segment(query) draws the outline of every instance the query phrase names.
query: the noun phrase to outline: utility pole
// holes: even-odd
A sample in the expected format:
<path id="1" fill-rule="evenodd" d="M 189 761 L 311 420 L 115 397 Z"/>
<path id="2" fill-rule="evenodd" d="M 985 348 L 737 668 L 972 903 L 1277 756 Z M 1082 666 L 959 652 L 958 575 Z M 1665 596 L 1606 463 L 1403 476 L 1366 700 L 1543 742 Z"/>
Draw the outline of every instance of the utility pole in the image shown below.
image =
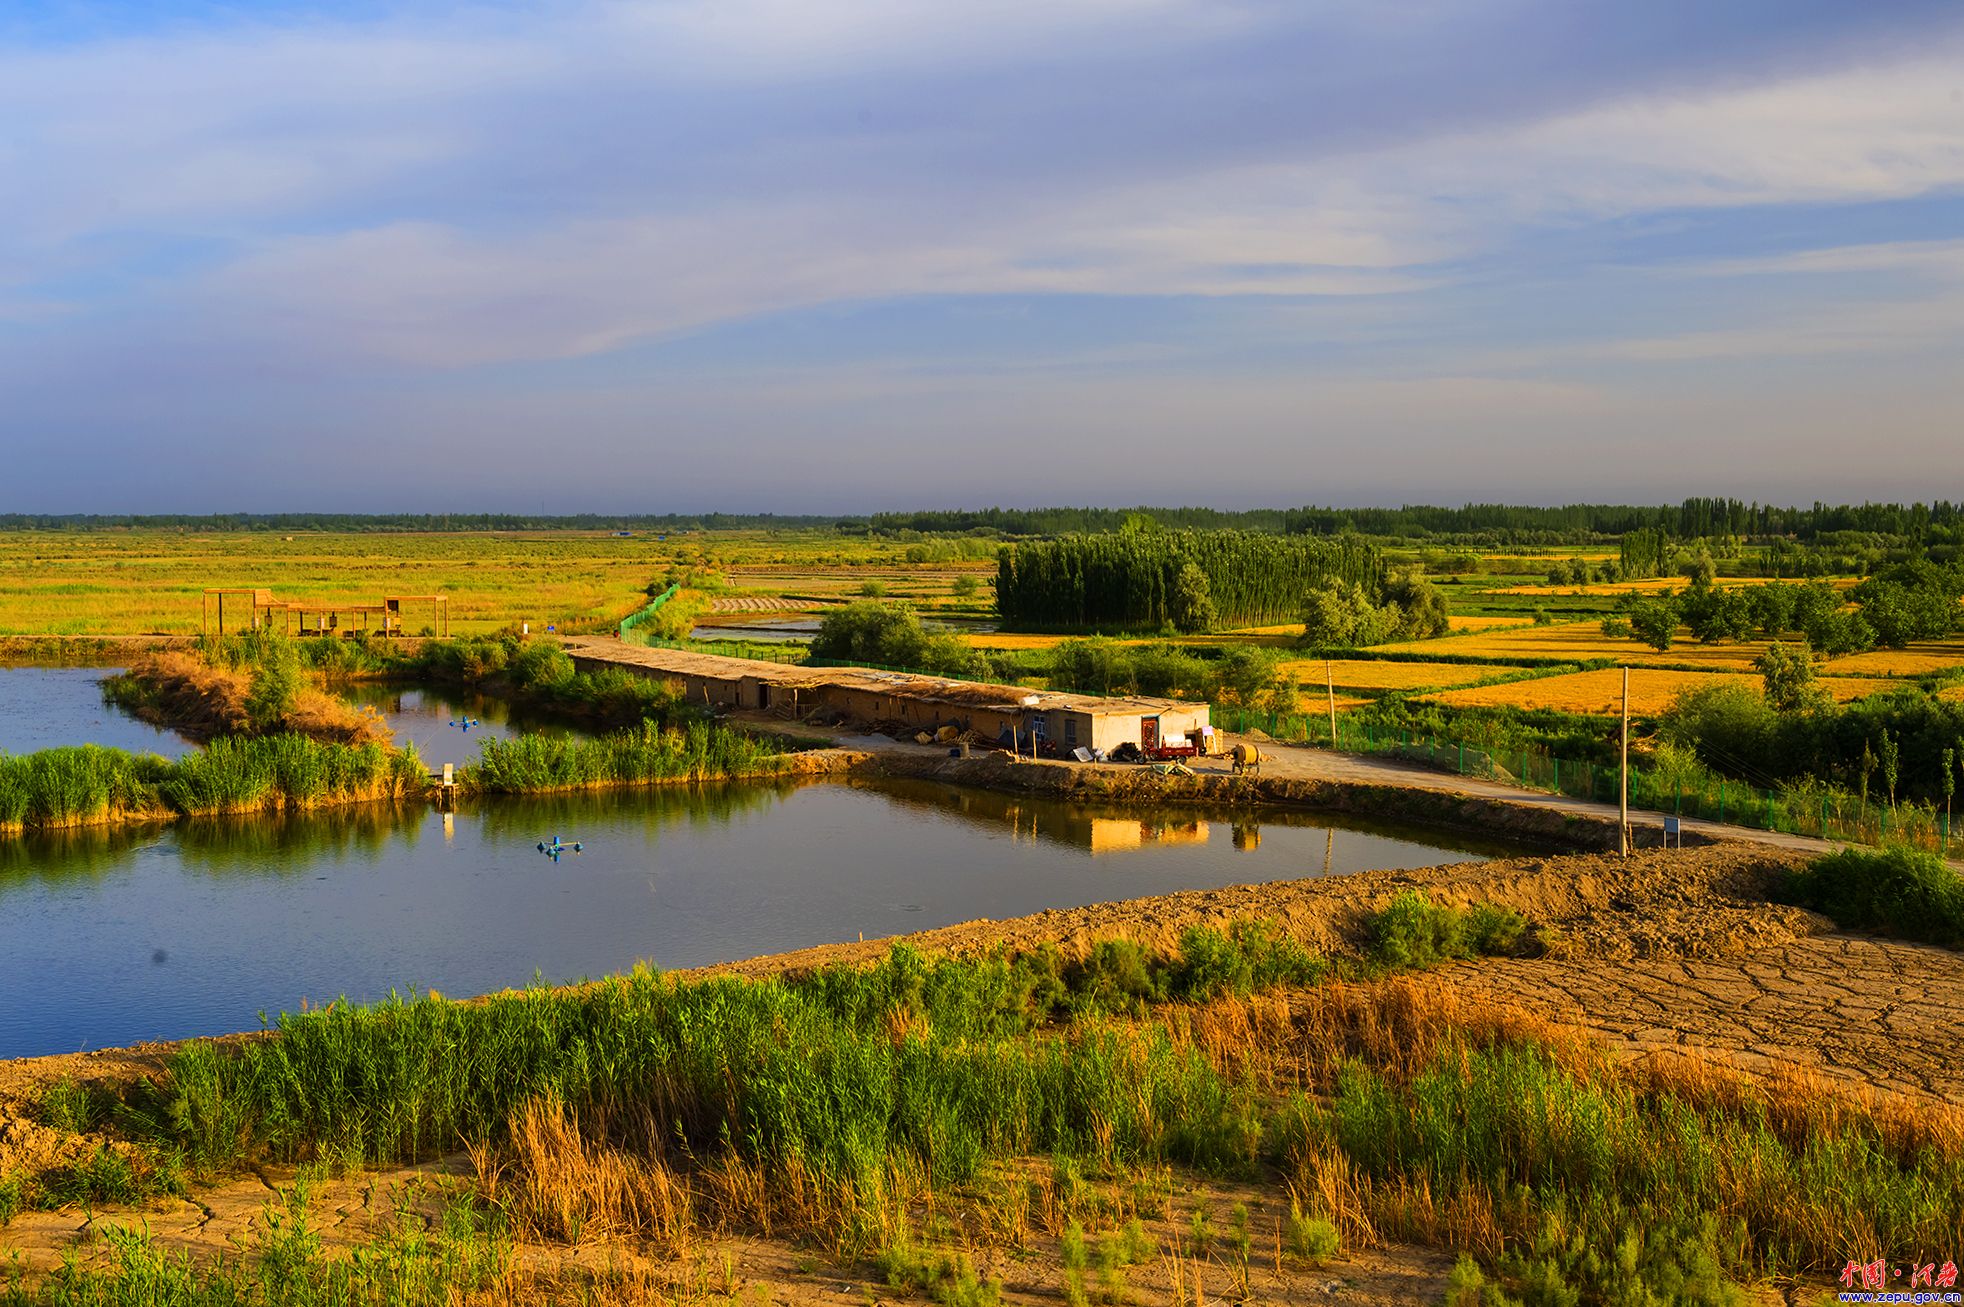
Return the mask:
<path id="1" fill-rule="evenodd" d="M 1329 716 L 1332 739 L 1331 743 L 1333 752 L 1338 748 L 1337 716 L 1334 695 L 1332 663 L 1326 658 L 1326 689 L 1328 693 Z"/>
<path id="2" fill-rule="evenodd" d="M 1622 669 L 1623 704 L 1622 709 L 1619 789 L 1619 846 L 1621 855 L 1627 857 L 1630 850 L 1628 808 L 1629 700 L 1629 670 L 1627 666 Z"/>

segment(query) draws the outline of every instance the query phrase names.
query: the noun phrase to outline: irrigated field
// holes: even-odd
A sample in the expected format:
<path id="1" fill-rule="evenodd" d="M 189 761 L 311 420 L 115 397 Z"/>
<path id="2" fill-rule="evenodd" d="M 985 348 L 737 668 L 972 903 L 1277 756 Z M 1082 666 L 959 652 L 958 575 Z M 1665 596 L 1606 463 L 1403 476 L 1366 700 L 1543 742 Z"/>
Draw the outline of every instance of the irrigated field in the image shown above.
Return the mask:
<path id="1" fill-rule="evenodd" d="M 1579 713 L 1619 713 L 1622 707 L 1622 670 L 1602 669 L 1488 686 L 1453 689 L 1430 697 L 1441 703 L 1462 707 L 1510 707 L 1528 709 L 1551 709 Z M 1675 671 L 1635 667 L 1630 674 L 1630 707 L 1633 714 L 1652 715 L 1667 709 L 1678 694 L 1701 686 L 1730 681 L 1758 691 L 1761 683 L 1758 675 Z M 1818 684 L 1842 703 L 1895 687 L 1899 682 L 1875 678 L 1828 677 L 1819 678 Z"/>

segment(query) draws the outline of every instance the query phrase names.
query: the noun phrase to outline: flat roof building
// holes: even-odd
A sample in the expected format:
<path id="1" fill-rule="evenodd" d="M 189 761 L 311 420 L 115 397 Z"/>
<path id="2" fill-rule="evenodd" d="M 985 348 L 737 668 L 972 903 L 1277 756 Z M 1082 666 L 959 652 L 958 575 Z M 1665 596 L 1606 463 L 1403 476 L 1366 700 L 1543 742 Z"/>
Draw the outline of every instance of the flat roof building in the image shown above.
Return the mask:
<path id="1" fill-rule="evenodd" d="M 899 722 L 932 733 L 945 725 L 1025 751 L 1033 739 L 1065 756 L 1080 748 L 1107 753 L 1128 742 L 1147 750 L 1208 738 L 1209 708 L 1205 703 L 1132 696 L 1101 697 L 862 668 L 821 668 L 679 650 L 596 641 L 570 645 L 568 651 L 581 671 L 610 666 L 673 683 L 688 700 L 741 709 L 833 710 L 853 719 L 871 722 Z"/>

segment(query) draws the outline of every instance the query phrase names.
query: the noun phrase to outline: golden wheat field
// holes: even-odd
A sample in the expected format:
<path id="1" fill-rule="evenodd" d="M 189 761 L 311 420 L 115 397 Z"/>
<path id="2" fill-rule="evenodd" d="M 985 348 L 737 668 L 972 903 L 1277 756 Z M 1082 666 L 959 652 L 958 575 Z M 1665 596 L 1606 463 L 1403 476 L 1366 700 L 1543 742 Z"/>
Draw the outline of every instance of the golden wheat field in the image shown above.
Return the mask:
<path id="1" fill-rule="evenodd" d="M 1520 626 L 1528 624 L 1528 619 L 1519 616 L 1501 615 L 1450 615 L 1449 620 L 1449 630 L 1454 633 L 1476 631 L 1481 631 Z"/>
<path id="2" fill-rule="evenodd" d="M 1338 659 L 1327 664 L 1336 689 L 1369 691 L 1434 689 L 1462 686 L 1500 674 L 1521 669 L 1485 664 L 1472 665 L 1460 664 Z M 1320 690 L 1326 687 L 1326 662 L 1321 659 L 1292 659 L 1279 664 L 1279 671 L 1292 677 L 1309 689 Z"/>
<path id="3" fill-rule="evenodd" d="M 1496 685 L 1449 690 L 1430 697 L 1436 702 L 1461 707 L 1507 707 L 1556 710 L 1579 713 L 1613 714 L 1621 712 L 1622 670 L 1601 669 Z M 1646 715 L 1664 711 L 1682 691 L 1730 681 L 1757 690 L 1761 679 L 1755 675 L 1634 668 L 1630 675 L 1631 712 Z M 1878 678 L 1822 677 L 1817 683 L 1841 703 L 1892 688 L 1901 683 Z"/>
<path id="4" fill-rule="evenodd" d="M 1828 660 L 1823 669 L 1836 674 L 1912 677 L 1964 666 L 1964 635 L 1945 640 L 1914 643 L 1902 650 L 1880 649 Z"/>
<path id="5" fill-rule="evenodd" d="M 1708 645 L 1697 644 L 1683 630 L 1671 649 L 1660 652 L 1627 637 L 1606 637 L 1601 632 L 1599 618 L 1590 620 L 1448 636 L 1434 640 L 1381 645 L 1387 651 L 1481 657 L 1499 661 L 1523 659 L 1585 660 L 1608 659 L 1632 665 L 1694 665 L 1721 670 L 1749 670 L 1768 642 Z"/>
<path id="6" fill-rule="evenodd" d="M 1687 583 L 1684 578 L 1659 577 L 1624 581 L 1574 585 L 1521 585 L 1485 590 L 1480 593 L 1495 595 L 1528 596 L 1609 596 L 1652 593 L 1683 588 Z M 1720 578 L 1714 583 L 1720 587 L 1735 587 L 1762 584 L 1759 580 L 1751 578 Z"/>

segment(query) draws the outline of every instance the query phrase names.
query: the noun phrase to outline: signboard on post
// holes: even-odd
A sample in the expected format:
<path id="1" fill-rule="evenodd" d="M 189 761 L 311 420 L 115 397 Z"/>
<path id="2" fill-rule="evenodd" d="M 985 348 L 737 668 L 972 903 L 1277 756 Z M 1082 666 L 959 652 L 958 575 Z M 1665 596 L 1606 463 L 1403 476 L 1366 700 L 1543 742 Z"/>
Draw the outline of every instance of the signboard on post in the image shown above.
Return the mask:
<path id="1" fill-rule="evenodd" d="M 1671 847 L 1674 837 L 1678 848 L 1682 848 L 1682 826 L 1679 818 L 1675 816 L 1666 816 L 1663 822 L 1665 841 L 1665 847 Z"/>

